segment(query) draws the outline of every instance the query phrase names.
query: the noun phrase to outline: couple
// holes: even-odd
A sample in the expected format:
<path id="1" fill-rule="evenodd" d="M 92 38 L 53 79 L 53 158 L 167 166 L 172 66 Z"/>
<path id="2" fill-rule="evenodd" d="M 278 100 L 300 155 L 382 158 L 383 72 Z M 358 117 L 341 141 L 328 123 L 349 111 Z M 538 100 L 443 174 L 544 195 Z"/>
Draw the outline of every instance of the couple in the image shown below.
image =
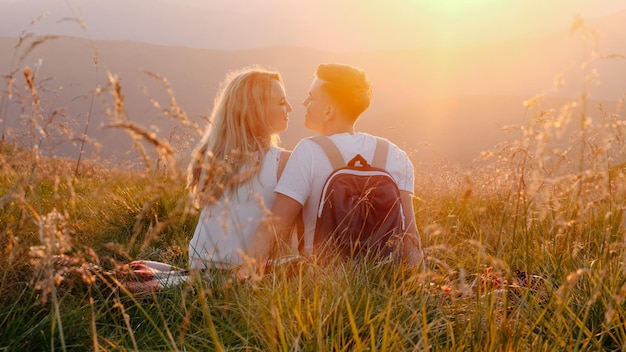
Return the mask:
<path id="1" fill-rule="evenodd" d="M 287 129 L 288 115 L 293 109 L 287 100 L 281 74 L 256 68 L 248 68 L 227 77 L 216 99 L 211 119 L 212 124 L 193 154 L 189 170 L 189 188 L 202 210 L 194 235 L 189 246 L 190 268 L 195 269 L 228 269 L 239 268 L 239 277 L 246 277 L 250 274 L 262 273 L 274 249 L 280 244 L 284 251 L 308 255 L 313 253 L 313 239 L 321 190 L 326 179 L 333 170 L 322 147 L 310 139 L 301 140 L 292 153 L 278 147 L 278 133 Z M 329 138 L 338 148 L 346 162 L 358 153 L 371 163 L 377 141 L 376 137 L 355 131 L 357 118 L 369 107 L 372 88 L 363 71 L 353 66 L 337 64 L 323 64 L 318 67 L 303 104 L 306 108 L 305 127 Z M 415 223 L 412 195 L 414 184 L 413 166 L 404 151 L 389 142 L 386 169 L 393 177 L 399 186 L 406 227 L 401 254 L 404 264 L 422 266 L 423 253 Z M 302 220 L 304 226 L 303 243 L 298 244 L 297 221 Z"/>

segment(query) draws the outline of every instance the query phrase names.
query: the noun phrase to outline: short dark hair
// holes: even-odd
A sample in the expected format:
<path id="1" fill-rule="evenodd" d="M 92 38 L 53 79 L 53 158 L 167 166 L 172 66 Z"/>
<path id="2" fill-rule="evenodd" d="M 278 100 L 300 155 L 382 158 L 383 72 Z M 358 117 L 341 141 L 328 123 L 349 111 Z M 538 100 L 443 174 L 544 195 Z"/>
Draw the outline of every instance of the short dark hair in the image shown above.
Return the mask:
<path id="1" fill-rule="evenodd" d="M 316 77 L 323 81 L 322 88 L 337 104 L 344 113 L 355 120 L 369 107 L 372 97 L 372 85 L 366 78 L 364 71 L 354 66 L 342 64 L 320 64 L 317 69 L 316 73 Z"/>

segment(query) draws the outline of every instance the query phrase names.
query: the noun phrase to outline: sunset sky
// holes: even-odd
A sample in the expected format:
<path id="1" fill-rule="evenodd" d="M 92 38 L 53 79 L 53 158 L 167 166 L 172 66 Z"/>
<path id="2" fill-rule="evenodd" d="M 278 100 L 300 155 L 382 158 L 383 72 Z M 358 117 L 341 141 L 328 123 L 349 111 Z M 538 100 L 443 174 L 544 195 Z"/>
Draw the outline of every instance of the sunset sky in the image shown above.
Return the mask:
<path id="1" fill-rule="evenodd" d="M 287 0 L 39 0 L 0 0 L 0 36 L 18 36 L 31 20 L 45 11 L 50 12 L 49 17 L 32 27 L 39 34 L 61 34 L 91 37 L 95 39 L 132 40 L 162 44 L 221 49 L 235 49 L 290 45 L 330 50 L 359 50 L 409 48 L 437 45 L 441 46 L 531 38 L 553 31 L 567 29 L 578 14 L 587 20 L 626 10 L 626 2 L 622 0 L 371 0 L 323 0 L 309 1 Z M 84 20 L 87 30 L 81 30 L 76 22 L 66 19 L 79 17 Z"/>

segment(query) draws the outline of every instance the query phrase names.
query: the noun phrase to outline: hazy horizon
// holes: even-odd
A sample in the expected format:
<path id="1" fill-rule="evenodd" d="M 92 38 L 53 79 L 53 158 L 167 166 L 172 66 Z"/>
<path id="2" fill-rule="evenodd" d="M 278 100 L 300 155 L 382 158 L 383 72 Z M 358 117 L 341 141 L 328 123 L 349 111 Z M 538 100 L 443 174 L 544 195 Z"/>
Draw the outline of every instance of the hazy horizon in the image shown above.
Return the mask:
<path id="1" fill-rule="evenodd" d="M 51 0 L 26 1 L 21 0 L 0 0 L 0 13 L 4 14 L 0 27 L 0 36 L 17 37 L 36 18 L 47 11 L 48 17 L 31 26 L 30 30 L 38 35 L 51 34 L 75 36 L 99 40 L 129 40 L 156 44 L 232 50 L 277 46 L 299 46 L 323 50 L 345 51 L 354 50 L 381 50 L 415 48 L 427 46 L 448 46 L 528 39 L 556 31 L 567 30 L 577 16 L 589 20 L 626 10 L 626 2 L 614 0 L 558 0 L 542 3 L 521 0 L 513 1 L 491 0 L 456 0 L 443 2 L 436 0 L 409 1 L 401 0 L 363 2 L 358 0 L 300 2 L 285 0 L 254 2 L 243 0 L 110 0 L 106 1 L 94 0 L 69 1 Z M 76 20 L 83 20 L 83 29 Z"/>

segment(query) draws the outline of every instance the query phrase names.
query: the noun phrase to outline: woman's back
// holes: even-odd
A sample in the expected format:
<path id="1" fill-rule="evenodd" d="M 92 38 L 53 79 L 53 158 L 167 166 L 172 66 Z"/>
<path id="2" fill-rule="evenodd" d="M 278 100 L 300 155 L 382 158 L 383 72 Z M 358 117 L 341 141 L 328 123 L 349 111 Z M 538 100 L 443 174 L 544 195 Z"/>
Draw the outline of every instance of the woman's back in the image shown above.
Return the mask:
<path id="1" fill-rule="evenodd" d="M 247 246 L 259 225 L 266 219 L 275 197 L 274 189 L 277 182 L 277 173 L 281 152 L 279 148 L 272 146 L 264 157 L 260 172 L 247 183 L 241 185 L 236 189 L 236 194 L 226 193 L 216 202 L 203 207 L 192 239 L 189 246 L 189 261 L 191 269 L 202 269 L 214 267 L 225 268 L 242 263 L 242 256 L 249 252 Z"/>

